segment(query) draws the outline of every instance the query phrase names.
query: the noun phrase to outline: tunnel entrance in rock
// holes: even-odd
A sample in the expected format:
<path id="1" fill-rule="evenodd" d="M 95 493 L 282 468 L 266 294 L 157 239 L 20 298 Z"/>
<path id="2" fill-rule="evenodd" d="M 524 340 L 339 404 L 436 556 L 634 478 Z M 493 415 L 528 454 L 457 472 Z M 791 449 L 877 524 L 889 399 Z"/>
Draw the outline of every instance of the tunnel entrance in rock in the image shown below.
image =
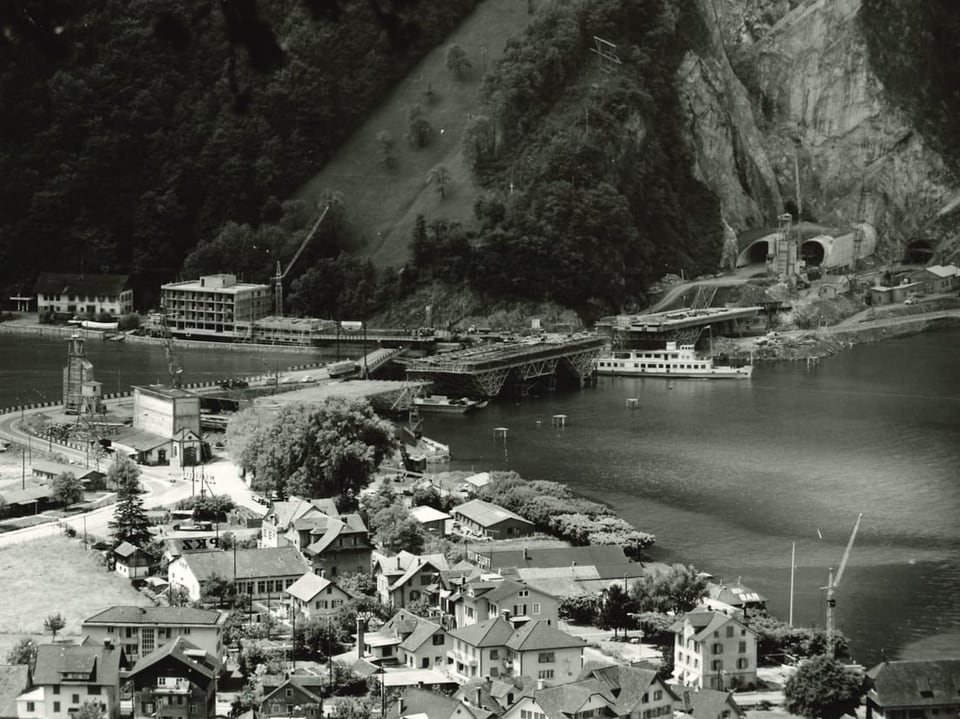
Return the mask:
<path id="1" fill-rule="evenodd" d="M 821 242 L 814 240 L 810 240 L 802 243 L 801 248 L 801 257 L 807 267 L 818 267 L 823 264 L 825 256 L 825 247 Z"/>
<path id="2" fill-rule="evenodd" d="M 904 264 L 926 264 L 931 260 L 934 253 L 934 248 L 933 243 L 927 240 L 917 240 L 908 244 L 903 256 L 902 260 Z"/>

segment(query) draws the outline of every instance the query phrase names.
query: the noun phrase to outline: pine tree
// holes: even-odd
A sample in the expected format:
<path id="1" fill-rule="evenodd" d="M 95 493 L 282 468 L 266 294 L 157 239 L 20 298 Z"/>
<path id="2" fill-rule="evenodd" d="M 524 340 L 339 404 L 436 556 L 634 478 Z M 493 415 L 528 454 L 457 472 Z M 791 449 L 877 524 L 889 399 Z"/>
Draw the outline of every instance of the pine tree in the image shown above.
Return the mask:
<path id="1" fill-rule="evenodd" d="M 115 547 L 125 541 L 140 548 L 150 542 L 151 536 L 148 530 L 149 524 L 143 505 L 139 468 L 130 459 L 120 458 L 108 471 L 108 481 L 117 488 L 117 501 L 113 520 L 108 525 L 113 535 Z"/>

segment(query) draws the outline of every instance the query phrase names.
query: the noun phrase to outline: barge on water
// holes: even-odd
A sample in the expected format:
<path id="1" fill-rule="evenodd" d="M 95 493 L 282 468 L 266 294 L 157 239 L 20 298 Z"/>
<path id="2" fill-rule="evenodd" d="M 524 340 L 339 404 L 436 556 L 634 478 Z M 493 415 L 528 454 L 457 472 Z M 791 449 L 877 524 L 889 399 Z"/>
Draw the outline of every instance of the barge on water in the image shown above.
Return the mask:
<path id="1" fill-rule="evenodd" d="M 599 375 L 611 375 L 680 378 L 715 379 L 749 379 L 753 369 L 751 365 L 735 366 L 716 366 L 711 358 L 701 358 L 697 356 L 694 345 L 679 345 L 675 342 L 667 342 L 665 349 L 651 350 L 634 350 L 616 351 L 595 360 L 595 372 Z"/>

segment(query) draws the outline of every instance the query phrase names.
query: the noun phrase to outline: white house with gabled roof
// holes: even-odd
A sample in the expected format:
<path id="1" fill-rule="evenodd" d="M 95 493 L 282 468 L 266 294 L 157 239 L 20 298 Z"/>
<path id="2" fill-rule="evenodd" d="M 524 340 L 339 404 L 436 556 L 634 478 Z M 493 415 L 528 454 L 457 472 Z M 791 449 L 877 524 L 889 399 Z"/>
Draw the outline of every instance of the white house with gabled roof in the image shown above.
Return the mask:
<path id="1" fill-rule="evenodd" d="M 678 683 L 699 688 L 720 689 L 735 689 L 749 687 L 757 683 L 757 634 L 736 618 L 720 612 L 698 609 L 683 615 L 669 628 L 675 635 L 674 662 L 674 678 Z"/>

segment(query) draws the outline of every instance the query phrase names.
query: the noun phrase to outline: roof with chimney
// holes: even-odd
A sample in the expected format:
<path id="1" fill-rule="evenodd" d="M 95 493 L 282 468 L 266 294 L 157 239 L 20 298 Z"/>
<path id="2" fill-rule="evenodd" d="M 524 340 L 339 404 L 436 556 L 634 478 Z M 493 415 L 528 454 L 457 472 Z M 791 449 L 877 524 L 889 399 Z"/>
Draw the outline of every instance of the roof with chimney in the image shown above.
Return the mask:
<path id="1" fill-rule="evenodd" d="M 82 624 L 125 625 L 138 624 L 161 625 L 176 625 L 213 626 L 225 623 L 228 612 L 212 609 L 204 609 L 189 607 L 155 606 L 116 605 L 87 618 Z"/>
<path id="2" fill-rule="evenodd" d="M 694 632 L 693 637 L 696 641 L 703 641 L 711 636 L 713 632 L 731 622 L 755 635 L 757 633 L 749 627 L 730 616 L 717 611 L 699 609 L 687 613 L 678 619 L 669 627 L 669 631 L 681 634 L 689 623 Z"/>
<path id="3" fill-rule="evenodd" d="M 593 669 L 589 672 L 589 676 L 598 681 L 600 685 L 609 689 L 611 694 L 616 700 L 614 710 L 618 716 L 632 713 L 643 701 L 643 697 L 655 684 L 668 694 L 675 701 L 679 701 L 677 694 L 665 683 L 659 678 L 655 669 L 620 665 L 613 665 Z"/>
<path id="4" fill-rule="evenodd" d="M 424 689 L 410 687 L 405 690 L 399 699 L 387 707 L 386 719 L 486 719 L 490 716 L 489 712 L 468 705 L 449 696 Z"/>
<path id="5" fill-rule="evenodd" d="M 690 706 L 684 712 L 698 719 L 722 719 L 725 710 L 731 713 L 727 716 L 742 717 L 746 714 L 736 702 L 731 692 L 704 688 L 685 694 Z"/>
<path id="6" fill-rule="evenodd" d="M 119 680 L 119 674 L 124 655 L 121 649 L 115 646 L 95 642 L 86 638 L 82 644 L 61 644 L 39 645 L 33 679 L 36 686 L 59 685 L 65 680 L 75 683 L 102 686 L 116 686 Z"/>
<path id="7" fill-rule="evenodd" d="M 452 515 L 463 517 L 485 528 L 490 528 L 508 520 L 518 521 L 533 526 L 532 522 L 517 514 L 498 505 L 478 499 L 474 499 L 452 509 Z"/>
<path id="8" fill-rule="evenodd" d="M 310 525 L 303 528 L 310 528 L 311 537 L 317 537 L 303 552 L 309 556 L 320 554 L 332 548 L 333 543 L 340 537 L 344 536 L 361 534 L 366 538 L 368 531 L 361 517 L 357 514 L 348 514 L 337 517 L 330 517 L 322 515 L 311 516 L 305 519 Z M 350 545 L 346 548 L 352 549 L 366 547 L 367 543 L 365 542 L 361 545 Z M 298 529 L 302 528 L 295 524 Z"/>
<path id="9" fill-rule="evenodd" d="M 502 616 L 498 615 L 485 621 L 451 630 L 449 634 L 452 638 L 460 640 L 471 646 L 481 648 L 506 646 L 506 642 L 514 633 L 514 626 Z"/>
<path id="10" fill-rule="evenodd" d="M 768 600 L 764 596 L 744 585 L 739 581 L 734 584 L 723 584 L 707 583 L 707 594 L 710 598 L 734 607 L 740 608 L 763 604 Z"/>
<path id="11" fill-rule="evenodd" d="M 139 659 L 126 677 L 135 681 L 143 675 L 153 676 L 160 670 L 167 676 L 170 671 L 177 671 L 176 676 L 182 676 L 201 686 L 207 686 L 221 670 L 221 663 L 214 655 L 199 648 L 181 636 L 166 643 L 152 652 Z"/>
<path id="12" fill-rule="evenodd" d="M 318 595 L 331 587 L 340 592 L 352 598 L 353 594 L 343 589 L 333 581 L 324 577 L 309 571 L 305 573 L 290 586 L 286 588 L 285 592 L 298 599 L 304 602 L 310 602 Z"/>
<path id="13" fill-rule="evenodd" d="M 869 685 L 867 700 L 882 708 L 952 706 L 960 706 L 960 659 L 885 661 L 875 666 L 866 673 Z"/>
<path id="14" fill-rule="evenodd" d="M 543 621 L 529 621 L 517 628 L 504 644 L 513 651 L 529 651 L 574 648 L 586 646 L 586 641 L 562 631 Z"/>
<path id="15" fill-rule="evenodd" d="M 393 556 L 388 556 L 374 552 L 373 561 L 375 571 L 379 568 L 380 572 L 390 581 L 390 591 L 395 590 L 403 586 L 426 567 L 438 574 L 443 571 L 447 570 L 449 566 L 445 556 L 439 553 L 433 554 L 417 555 L 404 550 Z"/>
<path id="16" fill-rule="evenodd" d="M 63 295 L 98 296 L 117 297 L 128 288 L 128 275 L 112 274 L 90 274 L 50 273 L 44 272 L 39 275 L 34 286 L 34 292 L 38 294 Z"/>

